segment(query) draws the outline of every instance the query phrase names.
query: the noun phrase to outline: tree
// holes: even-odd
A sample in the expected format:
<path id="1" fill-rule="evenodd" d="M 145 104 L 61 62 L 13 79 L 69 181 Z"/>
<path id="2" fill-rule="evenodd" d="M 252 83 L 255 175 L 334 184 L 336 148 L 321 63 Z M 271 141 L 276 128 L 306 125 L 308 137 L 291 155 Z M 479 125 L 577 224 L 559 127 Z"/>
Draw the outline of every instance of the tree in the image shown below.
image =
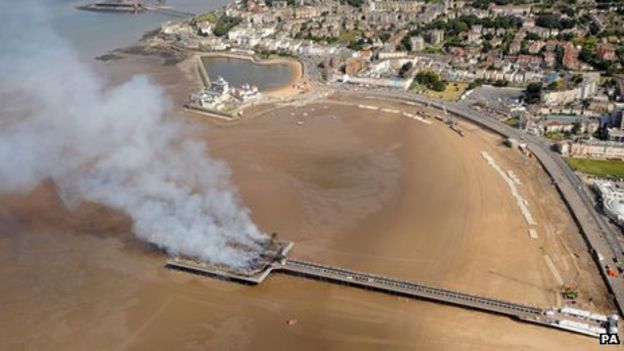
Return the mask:
<path id="1" fill-rule="evenodd" d="M 440 80 L 438 74 L 432 71 L 421 71 L 416 75 L 415 79 L 419 84 L 423 85 L 432 90 L 438 91 L 442 91 L 446 89 L 446 82 Z"/>
<path id="2" fill-rule="evenodd" d="M 565 14 L 570 17 L 575 17 L 576 13 L 576 12 L 572 7 L 568 6 L 565 6 L 561 8 L 561 12 Z"/>
<path id="3" fill-rule="evenodd" d="M 360 8 L 364 2 L 363 0 L 347 0 L 347 2 L 350 6 L 358 8 Z"/>
<path id="4" fill-rule="evenodd" d="M 398 74 L 401 78 L 405 78 L 408 72 L 411 70 L 412 66 L 412 62 L 405 62 L 407 63 L 403 64 L 398 73 Z"/>
<path id="5" fill-rule="evenodd" d="M 493 82 L 493 86 L 500 87 L 504 87 L 509 85 L 509 81 L 508 81 L 504 79 L 500 80 L 496 80 Z"/>
<path id="6" fill-rule="evenodd" d="M 542 87 L 542 83 L 540 82 L 536 82 L 538 83 L 532 83 L 528 84 L 524 94 L 525 96 L 525 102 L 528 104 L 536 104 L 540 102 L 541 100 Z"/>
<path id="7" fill-rule="evenodd" d="M 381 41 L 385 43 L 390 38 L 391 34 L 388 32 L 383 32 L 379 34 L 379 38 Z"/>
<path id="8" fill-rule="evenodd" d="M 526 36 L 525 37 L 526 40 L 539 40 L 540 38 L 541 37 L 537 34 L 532 32 L 527 32 Z"/>
<path id="9" fill-rule="evenodd" d="M 583 82 L 583 78 L 584 79 L 582 74 L 576 74 L 572 77 L 571 81 L 574 85 L 578 85 Z"/>
<path id="10" fill-rule="evenodd" d="M 455 21 L 453 24 L 453 31 L 456 33 L 466 32 L 470 29 L 469 25 L 462 21 Z"/>
<path id="11" fill-rule="evenodd" d="M 223 36 L 228 33 L 229 30 L 240 23 L 242 19 L 239 17 L 234 17 L 223 15 L 218 19 L 213 31 L 214 35 L 219 37 Z"/>
<path id="12" fill-rule="evenodd" d="M 575 135 L 580 133 L 582 127 L 581 123 L 577 121 L 578 122 L 574 122 L 571 131 L 572 134 L 576 134 Z"/>
<path id="13" fill-rule="evenodd" d="M 431 84 L 430 89 L 440 92 L 445 90 L 446 88 L 447 83 L 443 81 L 439 80 L 437 80 Z"/>
<path id="14" fill-rule="evenodd" d="M 550 13 L 543 13 L 538 15 L 535 21 L 535 24 L 540 27 L 552 29 L 561 29 L 562 25 L 558 17 L 557 16 Z"/>
<path id="15" fill-rule="evenodd" d="M 491 43 L 488 41 L 484 41 L 486 42 L 483 42 L 481 50 L 482 53 L 486 53 L 490 51 L 493 48 Z"/>
<path id="16" fill-rule="evenodd" d="M 467 88 L 469 90 L 475 89 L 483 84 L 483 81 L 481 79 L 477 79 L 475 80 L 470 82 Z"/>

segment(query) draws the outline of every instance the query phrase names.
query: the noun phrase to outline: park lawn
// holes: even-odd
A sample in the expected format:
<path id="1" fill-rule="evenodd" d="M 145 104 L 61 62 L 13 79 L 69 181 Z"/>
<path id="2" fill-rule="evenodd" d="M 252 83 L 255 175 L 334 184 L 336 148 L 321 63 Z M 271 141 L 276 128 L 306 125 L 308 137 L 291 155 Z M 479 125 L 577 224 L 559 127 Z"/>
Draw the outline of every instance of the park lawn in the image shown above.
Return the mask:
<path id="1" fill-rule="evenodd" d="M 566 139 L 567 138 L 566 134 L 565 134 L 561 132 L 546 132 L 545 134 L 544 132 L 544 137 L 554 141 L 562 141 Z"/>
<path id="2" fill-rule="evenodd" d="M 513 117 L 506 120 L 505 121 L 506 124 L 514 128 L 517 128 L 519 124 L 519 119 L 517 117 Z"/>
<path id="3" fill-rule="evenodd" d="M 469 83 L 463 82 L 449 82 L 446 87 L 444 91 L 439 92 L 428 89 L 427 90 L 424 95 L 431 97 L 437 98 L 448 101 L 456 101 L 467 88 Z"/>
<path id="4" fill-rule="evenodd" d="M 619 160 L 594 160 L 586 159 L 564 158 L 569 167 L 575 171 L 590 175 L 601 177 L 624 178 L 624 162 Z"/>
<path id="5" fill-rule="evenodd" d="M 345 42 L 350 42 L 356 40 L 361 34 L 361 32 L 356 30 L 353 31 L 345 32 L 340 33 L 339 38 L 340 41 Z"/>
<path id="6" fill-rule="evenodd" d="M 213 12 L 209 12 L 196 16 L 193 20 L 197 23 L 201 23 L 199 22 L 207 21 L 214 24 L 215 23 L 216 23 L 218 19 L 217 15 Z"/>

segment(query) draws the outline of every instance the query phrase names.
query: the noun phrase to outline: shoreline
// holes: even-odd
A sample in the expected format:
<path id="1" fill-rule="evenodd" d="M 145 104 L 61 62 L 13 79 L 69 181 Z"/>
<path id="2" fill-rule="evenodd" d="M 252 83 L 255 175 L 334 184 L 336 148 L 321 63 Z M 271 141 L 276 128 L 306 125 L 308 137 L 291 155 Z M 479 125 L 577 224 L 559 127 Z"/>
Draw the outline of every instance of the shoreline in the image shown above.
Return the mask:
<path id="1" fill-rule="evenodd" d="M 297 242 L 296 256 L 359 270 L 371 270 L 401 278 L 428 282 L 448 288 L 546 306 L 554 305 L 555 284 L 539 252 L 532 257 L 536 244 L 528 239 L 514 202 L 496 200 L 507 191 L 496 174 L 488 166 L 477 151 L 490 150 L 522 179 L 530 202 L 536 205 L 535 194 L 550 201 L 555 198 L 546 176 L 537 177 L 538 183 L 529 181 L 536 164 L 522 174 L 518 158 L 504 148 L 498 149 L 499 139 L 484 128 L 474 132 L 469 127 L 467 138 L 459 138 L 440 122 L 428 125 L 395 120 L 389 109 L 418 113 L 410 103 L 404 106 L 381 101 L 379 111 L 330 104 L 321 99 L 306 107 L 304 96 L 282 100 L 293 102 L 282 108 L 282 101 L 274 100 L 278 110 L 261 111 L 269 106 L 251 107 L 244 123 L 232 123 L 214 118 L 189 117 L 200 137 L 210 142 L 209 154 L 229 162 L 234 181 L 260 226 L 274 230 Z M 340 291 L 282 276 L 272 276 L 260 295 L 257 290 L 237 288 L 211 279 L 201 279 L 160 269 L 163 258 L 131 248 L 120 252 L 117 241 L 99 235 L 85 235 L 83 228 L 97 220 L 95 229 L 126 242 L 129 229 L 115 214 L 89 208 L 68 215 L 47 192 L 42 191 L 25 199 L 8 199 L 2 204 L 28 221 L 23 234 L 34 243 L 38 241 L 28 231 L 57 233 L 64 239 L 60 248 L 42 242 L 39 251 L 50 256 L 22 255 L 16 269 L 7 273 L 7 286 L 25 274 L 53 282 L 43 290 L 7 289 L 7 298 L 19 301 L 8 311 L 18 316 L 7 342 L 17 345 L 35 321 L 44 319 L 48 337 L 77 349 L 130 345 L 135 348 L 154 348 L 154 341 L 166 348 L 176 348 L 198 335 L 204 339 L 206 332 L 198 322 L 221 325 L 232 318 L 246 331 L 253 349 L 270 350 L 276 340 L 290 349 L 302 345 L 318 349 L 329 342 L 316 326 L 323 322 L 343 331 L 345 339 L 374 338 L 394 349 L 406 344 L 433 350 L 443 350 L 465 343 L 503 349 L 521 344 L 528 350 L 555 348 L 584 349 L 594 341 L 497 317 L 415 301 L 407 303 L 401 299 L 346 289 Z M 186 61 L 186 66 L 162 66 L 157 59 L 116 62 L 107 69 L 130 63 L 133 70 L 153 69 L 150 74 L 180 101 L 199 82 L 194 61 Z M 29 313 L 29 304 L 57 291 L 57 284 L 74 284 L 74 280 L 56 279 L 66 266 L 79 268 L 71 276 L 86 287 L 61 298 L 58 321 L 45 313 Z M 575 276 L 576 258 L 566 258 L 570 269 L 557 259 L 562 257 L 543 229 L 537 243 L 544 246 L 564 277 Z M 570 222 L 554 201 L 543 205 L 545 213 L 536 212 L 540 219 L 547 215 L 566 238 L 571 238 Z M 463 184 L 436 194 L 467 200 L 444 203 L 445 211 L 437 211 L 441 203 L 421 202 L 433 184 Z M 89 344 L 54 329 L 53 324 L 63 324 L 65 318 L 90 327 L 81 331 L 90 338 Z M 602 290 L 592 281 L 582 280 L 583 296 L 597 296 L 593 303 L 603 306 Z M 99 337 L 109 332 L 110 320 L 119 316 L 135 322 L 111 337 Z M 297 339 L 285 337 L 281 328 L 286 318 L 299 319 Z M 435 339 L 444 338 L 450 328 L 460 337 L 435 346 L 418 338 L 424 333 Z M 94 323 L 91 314 L 79 310 L 80 302 L 93 300 L 93 306 L 116 307 L 94 311 L 101 317 Z M 486 226 L 479 218 L 494 206 L 504 217 L 491 218 Z M 529 343 L 504 333 L 512 328 L 532 337 Z M 371 315 L 388 321 L 383 329 L 370 322 Z M 573 252 L 580 252 L 582 269 L 587 256 L 572 242 Z M 346 341 L 338 346 L 358 348 L 363 344 Z M 361 315 L 362 306 L 377 305 L 369 314 Z M 172 334 L 166 323 L 173 321 L 180 327 Z M 109 269 L 111 258 L 124 270 Z M 434 146 L 440 152 L 432 160 L 429 155 Z M 353 104 L 373 105 L 356 97 Z M 463 216 L 447 216 L 450 211 L 475 220 L 465 221 Z M 467 318 L 476 321 L 469 326 L 460 322 Z M 127 70 L 116 74 L 122 81 L 127 75 Z M 220 330 L 208 335 L 213 340 L 219 336 Z M 50 216 L 36 216 L 44 208 Z M 67 255 L 53 255 L 58 250 L 66 250 Z M 490 333 L 504 335 L 492 341 Z M 449 157 L 445 163 L 431 162 Z M 128 308 L 127 301 L 139 301 Z M 505 236 L 499 235 L 505 223 Z M 447 203 L 457 207 L 446 210 Z M 336 317 L 337 310 L 346 318 Z M 447 247 L 450 240 L 458 244 Z"/>

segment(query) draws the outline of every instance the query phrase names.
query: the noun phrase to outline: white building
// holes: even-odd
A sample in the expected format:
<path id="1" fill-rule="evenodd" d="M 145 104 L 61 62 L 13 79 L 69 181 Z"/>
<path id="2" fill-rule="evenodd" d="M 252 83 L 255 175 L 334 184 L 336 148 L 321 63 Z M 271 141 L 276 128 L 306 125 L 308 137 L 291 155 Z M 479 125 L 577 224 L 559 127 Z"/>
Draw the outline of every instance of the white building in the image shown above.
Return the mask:
<path id="1" fill-rule="evenodd" d="M 423 49 L 424 47 L 424 40 L 422 36 L 414 36 L 410 38 L 411 50 L 412 51 L 419 51 Z"/>
<path id="2" fill-rule="evenodd" d="M 624 189 L 620 187 L 620 185 L 611 181 L 603 180 L 594 180 L 592 186 L 594 189 L 600 196 L 602 203 L 604 213 L 619 225 L 624 227 Z"/>
<path id="3" fill-rule="evenodd" d="M 546 105 L 555 105 L 566 104 L 574 101 L 587 99 L 593 97 L 597 91 L 600 74 L 597 73 L 583 74 L 583 81 L 576 87 L 572 89 L 561 91 L 554 91 L 543 93 L 543 100 Z"/>
<path id="4" fill-rule="evenodd" d="M 603 141 L 592 139 L 591 140 L 565 141 L 558 144 L 558 151 L 564 156 L 569 156 L 577 158 L 604 159 L 617 159 L 624 160 L 624 143 L 609 141 Z"/>

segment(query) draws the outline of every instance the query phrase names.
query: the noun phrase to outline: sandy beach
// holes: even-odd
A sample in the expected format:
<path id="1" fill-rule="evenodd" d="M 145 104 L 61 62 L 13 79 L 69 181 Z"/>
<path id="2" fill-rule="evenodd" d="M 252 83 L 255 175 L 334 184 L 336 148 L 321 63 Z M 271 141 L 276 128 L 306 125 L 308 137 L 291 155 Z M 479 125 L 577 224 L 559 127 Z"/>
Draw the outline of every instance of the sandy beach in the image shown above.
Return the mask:
<path id="1" fill-rule="evenodd" d="M 580 307 L 603 312 L 612 310 L 607 293 L 572 218 L 538 162 L 502 145 L 500 137 L 460 120 L 463 138 L 438 121 L 429 125 L 388 112 L 358 108 L 357 104 L 373 104 L 395 110 L 419 113 L 413 106 L 337 97 L 336 103 L 321 100 L 304 106 L 274 109 L 224 126 L 204 117 L 184 114 L 175 107 L 171 118 L 185 118 L 198 136 L 208 142 L 207 154 L 228 161 L 236 187 L 261 229 L 296 243 L 291 256 L 542 307 L 560 305 L 558 281 L 546 262 L 547 255 L 563 280 L 578 285 Z M 84 204 L 71 212 L 63 207 L 50 182 L 32 193 L 0 197 L 0 297 L 0 350 L 320 350 L 589 350 L 598 343 L 595 339 L 513 321 L 505 317 L 276 274 L 257 287 L 245 286 L 164 269 L 164 255 L 134 238 L 129 217 L 96 204 Z M 180 106 L 197 83 L 175 67 L 164 67 L 138 59 L 99 65 L 98 70 L 108 71 L 111 85 L 136 72 L 148 72 L 172 97 L 174 106 Z M 485 150 L 506 170 L 512 170 L 521 182 L 518 188 L 536 219 L 538 238 L 533 239 L 507 185 L 481 155 Z M 299 321 L 293 326 L 285 322 L 293 317 Z"/>

